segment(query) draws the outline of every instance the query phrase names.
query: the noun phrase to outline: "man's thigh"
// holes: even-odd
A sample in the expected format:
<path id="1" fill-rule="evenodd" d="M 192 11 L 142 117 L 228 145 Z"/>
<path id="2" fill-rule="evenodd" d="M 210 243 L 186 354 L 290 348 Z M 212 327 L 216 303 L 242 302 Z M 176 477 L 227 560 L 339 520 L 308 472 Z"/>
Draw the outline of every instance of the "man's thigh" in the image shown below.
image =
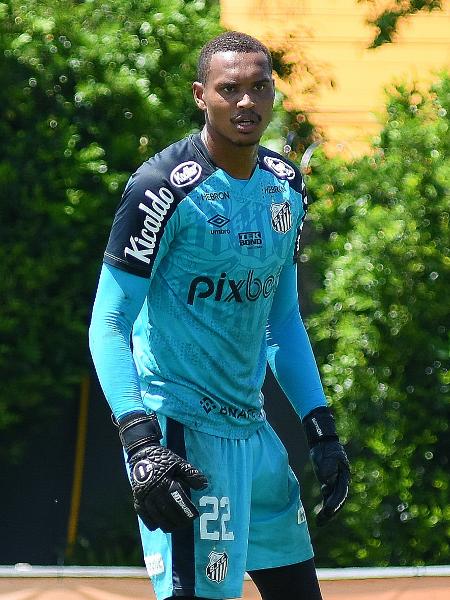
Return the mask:
<path id="1" fill-rule="evenodd" d="M 252 448 L 247 440 L 232 440 L 218 437 L 191 430 L 172 420 L 159 417 L 164 436 L 162 441 L 174 451 L 200 469 L 207 477 L 209 486 L 200 492 L 190 491 L 192 501 L 197 508 L 200 516 L 191 527 L 167 535 L 159 529 L 151 533 L 140 521 L 140 528 L 145 560 L 158 600 L 162 600 L 172 596 L 218 599 L 241 597 L 246 566 L 252 483 Z"/>
<path id="2" fill-rule="evenodd" d="M 305 513 L 301 501 L 298 481 L 289 465 L 287 451 L 275 432 L 267 422 L 251 439 L 253 450 L 252 495 L 248 551 L 246 569 L 251 570 L 271 568 L 305 562 L 312 558 L 313 554 Z"/>

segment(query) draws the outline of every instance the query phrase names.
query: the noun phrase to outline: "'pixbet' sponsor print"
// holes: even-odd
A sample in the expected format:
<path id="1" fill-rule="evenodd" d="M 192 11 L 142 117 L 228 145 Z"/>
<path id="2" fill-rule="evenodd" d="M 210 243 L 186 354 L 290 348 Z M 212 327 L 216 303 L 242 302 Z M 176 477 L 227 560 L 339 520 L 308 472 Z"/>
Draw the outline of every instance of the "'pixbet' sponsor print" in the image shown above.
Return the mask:
<path id="1" fill-rule="evenodd" d="M 215 280 L 207 276 L 199 276 L 194 278 L 191 282 L 188 293 L 187 303 L 193 306 L 195 299 L 209 298 L 214 295 L 214 301 L 223 301 L 228 302 L 235 301 L 241 303 L 245 300 L 251 301 L 255 301 L 262 297 L 266 299 L 270 297 L 274 292 L 277 286 L 281 268 L 274 274 L 270 274 L 263 280 L 254 276 L 254 269 L 249 269 L 246 279 L 241 279 L 237 280 L 227 277 L 227 273 L 222 273 L 219 279 Z"/>

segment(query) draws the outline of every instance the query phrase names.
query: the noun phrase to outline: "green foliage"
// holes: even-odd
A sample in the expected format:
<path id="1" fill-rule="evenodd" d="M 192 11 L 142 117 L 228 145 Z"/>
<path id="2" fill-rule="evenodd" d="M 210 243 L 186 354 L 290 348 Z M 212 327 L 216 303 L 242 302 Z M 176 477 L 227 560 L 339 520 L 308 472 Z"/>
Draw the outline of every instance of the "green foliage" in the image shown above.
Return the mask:
<path id="1" fill-rule="evenodd" d="M 219 31 L 217 2 L 172 0 L 8 0 L 0 3 L 0 162 L 0 260 L 4 299 L 0 319 L 0 424 L 3 451 L 11 461 L 18 457 L 36 429 L 48 426 L 50 415 L 60 412 L 78 395 L 78 383 L 89 362 L 86 335 L 95 284 L 114 209 L 130 172 L 147 157 L 200 125 L 201 118 L 192 101 L 190 86 L 200 45 Z M 448 302 L 449 295 L 448 215 L 450 79 L 445 75 L 428 96 L 400 87 L 390 96 L 386 124 L 370 156 L 348 163 L 314 156 L 309 186 L 313 200 L 309 217 L 317 240 L 304 250 L 301 260 L 316 279 L 316 304 L 308 325 L 322 369 L 325 386 L 353 464 L 353 491 L 341 517 L 324 530 L 313 530 L 318 555 L 329 566 L 441 563 L 448 560 L 450 525 L 448 478 L 449 375 Z M 313 137 L 302 114 L 285 118 L 279 105 L 266 139 L 274 144 L 279 132 L 295 131 L 291 151 L 300 153 Z M 100 551 L 92 541 L 80 540 L 73 559 L 93 561 Z M 112 535 L 104 562 L 124 561 Z M 307 504 L 317 495 L 317 487 L 304 486 Z M 133 545 L 123 525 L 124 548 L 131 553 Z"/>
<path id="2" fill-rule="evenodd" d="M 347 443 L 353 469 L 353 490 L 341 517 L 326 531 L 316 531 L 318 556 L 327 556 L 331 565 L 404 565 L 445 563 L 449 557 L 450 509 L 448 463 L 450 407 L 449 346 L 449 230 L 450 132 L 449 128 L 450 78 L 444 75 L 429 95 L 399 87 L 389 95 L 387 120 L 370 156 L 348 163 L 320 156 L 313 158 L 309 188 L 314 201 L 309 214 L 318 239 L 300 258 L 324 278 L 323 287 L 316 295 L 317 308 L 307 323 L 321 367 L 326 392 L 332 404 L 343 439 Z"/>
<path id="3" fill-rule="evenodd" d="M 10 0 L 0 3 L 0 139 L 1 238 L 0 259 L 4 298 L 0 322 L 0 370 L 2 385 L 0 396 L 0 430 L 8 427 L 9 459 L 21 450 L 16 425 L 34 422 L 64 408 L 64 402 L 76 396 L 80 374 L 88 365 L 86 333 L 95 282 L 115 206 L 129 175 L 145 158 L 199 126 L 201 117 L 192 100 L 191 87 L 198 51 L 205 41 L 219 32 L 217 2 L 170 0 L 46 0 Z"/>
<path id="4" fill-rule="evenodd" d="M 376 29 L 377 33 L 370 47 L 375 48 L 384 44 L 392 42 L 401 20 L 422 11 L 442 10 L 442 0 L 394 0 L 389 7 L 383 10 L 373 19 L 369 20 L 369 24 L 373 25 Z M 360 2 L 373 3 L 373 0 L 357 0 Z"/>

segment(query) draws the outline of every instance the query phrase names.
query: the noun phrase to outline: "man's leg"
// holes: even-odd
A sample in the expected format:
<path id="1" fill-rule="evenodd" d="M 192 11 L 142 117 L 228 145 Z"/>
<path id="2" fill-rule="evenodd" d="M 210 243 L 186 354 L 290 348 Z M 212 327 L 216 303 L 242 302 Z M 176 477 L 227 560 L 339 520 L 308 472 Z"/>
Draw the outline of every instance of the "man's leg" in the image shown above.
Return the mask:
<path id="1" fill-rule="evenodd" d="M 259 591 L 263 600 L 322 600 L 322 597 L 317 577 L 313 558 L 304 562 L 282 567 L 250 571 L 249 574 Z"/>

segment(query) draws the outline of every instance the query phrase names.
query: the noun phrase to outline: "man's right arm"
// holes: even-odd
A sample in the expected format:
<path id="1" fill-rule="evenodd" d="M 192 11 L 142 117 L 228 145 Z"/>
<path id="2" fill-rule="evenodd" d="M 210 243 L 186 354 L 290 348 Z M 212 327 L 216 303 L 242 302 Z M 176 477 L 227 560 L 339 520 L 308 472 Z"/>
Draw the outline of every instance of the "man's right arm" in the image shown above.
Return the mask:
<path id="1" fill-rule="evenodd" d="M 102 268 L 92 314 L 89 336 L 90 349 L 102 389 L 114 415 L 118 420 L 128 413 L 144 410 L 142 402 L 139 381 L 131 349 L 130 338 L 133 325 L 141 309 L 149 289 L 149 279 L 128 273 L 116 267 L 104 264 Z"/>
<path id="2" fill-rule="evenodd" d="M 157 418 L 154 413 L 147 414 L 142 403 L 138 376 L 130 347 L 130 337 L 133 325 L 141 309 L 149 289 L 149 279 L 128 273 L 106 263 L 102 268 L 89 331 L 90 347 L 94 362 L 102 388 L 119 426 L 119 435 L 128 458 L 130 481 L 132 487 L 135 510 L 147 528 L 153 530 L 159 528 L 168 533 L 189 525 L 199 515 L 186 490 L 190 487 L 197 490 L 206 488 L 207 481 L 201 472 L 160 443 L 162 436 Z"/>

